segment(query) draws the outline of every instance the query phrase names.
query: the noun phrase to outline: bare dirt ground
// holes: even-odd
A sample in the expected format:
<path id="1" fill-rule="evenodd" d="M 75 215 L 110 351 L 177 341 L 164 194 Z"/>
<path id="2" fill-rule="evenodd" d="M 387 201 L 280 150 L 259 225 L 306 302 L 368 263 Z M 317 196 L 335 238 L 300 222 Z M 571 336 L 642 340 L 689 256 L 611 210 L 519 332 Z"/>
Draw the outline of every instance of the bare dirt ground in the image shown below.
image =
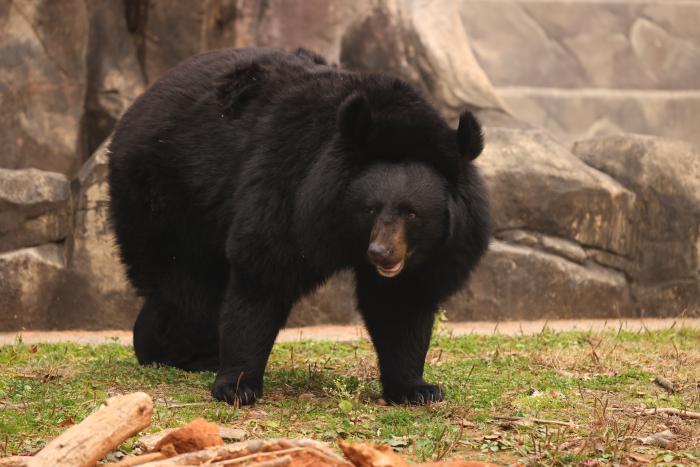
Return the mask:
<path id="1" fill-rule="evenodd" d="M 638 332 L 665 329 L 673 327 L 683 327 L 700 328 L 700 318 L 671 318 L 662 319 L 556 320 L 519 321 L 446 323 L 445 327 L 447 331 L 457 335 L 479 334 L 530 335 L 539 333 L 546 328 L 552 331 L 584 331 L 623 330 Z M 75 342 L 89 344 L 100 344 L 112 342 L 128 345 L 132 344 L 132 335 L 131 331 L 117 330 L 85 331 L 80 330 L 69 330 L 65 331 L 36 331 L 0 332 L 0 346 L 14 343 L 19 338 L 25 343 Z M 278 337 L 277 342 L 290 342 L 305 339 L 339 341 L 355 341 L 368 335 L 362 326 L 356 325 L 341 326 L 335 325 L 323 325 L 306 327 L 283 329 Z"/>

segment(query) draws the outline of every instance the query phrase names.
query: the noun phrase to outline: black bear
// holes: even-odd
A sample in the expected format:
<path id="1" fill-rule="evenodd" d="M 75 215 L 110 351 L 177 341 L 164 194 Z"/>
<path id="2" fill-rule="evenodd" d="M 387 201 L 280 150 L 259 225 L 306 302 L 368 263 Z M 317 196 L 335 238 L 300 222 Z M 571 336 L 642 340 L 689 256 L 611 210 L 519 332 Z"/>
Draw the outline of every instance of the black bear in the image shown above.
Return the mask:
<path id="1" fill-rule="evenodd" d="M 133 104 L 117 125 L 110 145 L 109 180 L 112 219 L 119 248 L 129 279 L 145 300 L 134 327 L 134 348 L 140 364 L 163 363 L 188 370 L 217 370 L 212 396 L 231 403 L 249 404 L 262 395 L 263 375 L 273 343 L 293 304 L 341 269 L 355 270 L 358 306 L 378 354 L 385 400 L 396 403 L 426 403 L 443 399 L 441 387 L 423 381 L 424 362 L 438 304 L 462 286 L 488 245 L 490 219 L 485 189 L 472 161 L 483 149 L 481 128 L 471 113 L 463 113 L 454 131 L 420 92 L 400 80 L 380 75 L 348 72 L 326 64 L 320 56 L 301 49 L 293 53 L 267 49 L 223 49 L 195 56 L 171 70 Z"/>

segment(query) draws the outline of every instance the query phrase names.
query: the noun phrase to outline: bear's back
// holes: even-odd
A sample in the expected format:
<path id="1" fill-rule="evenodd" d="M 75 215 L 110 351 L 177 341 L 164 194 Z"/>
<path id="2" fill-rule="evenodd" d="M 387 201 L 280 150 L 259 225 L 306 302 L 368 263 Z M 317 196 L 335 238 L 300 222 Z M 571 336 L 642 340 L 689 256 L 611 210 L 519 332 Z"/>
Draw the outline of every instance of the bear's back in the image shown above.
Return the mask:
<path id="1" fill-rule="evenodd" d="M 115 129 L 115 135 L 112 151 L 118 153 L 121 145 L 145 144 L 172 128 L 181 128 L 182 122 L 196 118 L 192 113 L 198 108 L 205 108 L 219 113 L 222 104 L 217 100 L 217 89 L 229 75 L 239 68 L 248 66 L 252 63 L 274 72 L 276 82 L 265 83 L 274 86 L 280 86 L 298 79 L 305 73 L 313 73 L 320 70 L 331 70 L 319 56 L 301 49 L 295 53 L 288 53 L 274 49 L 249 48 L 245 49 L 226 48 L 214 50 L 191 57 L 177 65 L 149 87 L 147 91 L 139 97 L 123 116 Z"/>

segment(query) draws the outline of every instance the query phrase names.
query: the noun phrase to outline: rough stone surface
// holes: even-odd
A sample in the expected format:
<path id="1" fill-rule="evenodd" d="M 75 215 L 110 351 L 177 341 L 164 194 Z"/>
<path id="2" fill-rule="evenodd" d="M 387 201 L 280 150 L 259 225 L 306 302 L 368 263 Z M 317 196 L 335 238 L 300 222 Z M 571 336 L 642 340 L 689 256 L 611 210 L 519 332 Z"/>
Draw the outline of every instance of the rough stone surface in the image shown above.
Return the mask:
<path id="1" fill-rule="evenodd" d="M 625 274 L 626 276 L 633 275 L 638 266 L 634 261 L 632 257 L 625 257 L 608 251 L 592 248 L 584 248 L 587 258 L 588 259 L 604 267 L 616 270 Z"/>
<path id="2" fill-rule="evenodd" d="M 567 145 L 584 138 L 602 135 L 629 132 L 655 135 L 685 140 L 700 146 L 700 135 L 693 123 L 700 112 L 700 86 L 692 90 L 675 91 L 577 90 L 525 87 L 499 88 L 498 92 L 512 113 L 532 125 L 546 129 Z"/>
<path id="3" fill-rule="evenodd" d="M 228 46 L 246 47 L 251 46 L 290 48 L 305 47 L 321 54 L 328 60 L 354 69 L 392 73 L 425 89 L 449 115 L 456 116 L 467 104 L 477 108 L 503 108 L 503 104 L 473 55 L 460 20 L 456 0 L 442 0 L 431 2 L 415 2 L 408 0 L 387 0 L 348 2 L 331 2 L 320 0 L 301 2 L 273 2 L 209 0 L 196 3 L 153 0 L 148 4 L 147 20 L 144 31 L 145 43 L 144 50 L 145 70 L 148 81 L 152 82 L 177 63 L 193 54 L 217 47 Z"/>
<path id="4" fill-rule="evenodd" d="M 205 8 L 211 1 L 200 1 L 196 2 L 186 1 L 173 2 L 169 0 L 151 0 L 146 3 L 146 9 L 142 33 L 144 37 L 143 64 L 145 75 L 148 81 L 152 83 L 165 73 L 169 69 L 186 58 L 203 51 L 202 38 Z"/>
<path id="5" fill-rule="evenodd" d="M 343 271 L 330 278 L 328 282 L 322 286 L 314 293 L 304 298 L 294 306 L 287 322 L 287 327 L 296 327 L 311 324 L 357 323 L 361 321 L 359 314 L 356 310 L 355 283 L 353 274 L 348 271 Z"/>
<path id="6" fill-rule="evenodd" d="M 408 0 L 365 0 L 354 2 L 329 2 L 322 0 L 299 2 L 261 2 L 253 0 L 132 0 L 125 2 L 106 0 L 69 0 L 63 1 L 29 0 L 22 2 L 0 2 L 0 97 L 5 111 L 0 117 L 0 142 L 4 150 L 0 157 L 0 167 L 15 168 L 32 167 L 74 175 L 82 163 L 110 133 L 121 114 L 140 93 L 169 69 L 190 56 L 213 48 L 262 46 L 292 49 L 302 46 L 319 52 L 332 62 L 344 61 L 360 69 L 392 72 L 417 84 L 427 90 L 452 118 L 467 105 L 477 108 L 503 108 L 502 103 L 474 57 L 457 12 L 457 0 L 418 3 Z M 55 18 L 72 18 L 69 23 Z"/>
<path id="7" fill-rule="evenodd" d="M 496 128 L 491 127 L 486 129 L 486 148 L 476 163 L 481 169 L 490 192 L 495 231 L 518 229 L 530 230 L 623 254 L 629 251 L 633 240 L 630 235 L 633 220 L 635 195 L 610 177 L 593 169 L 574 156 L 551 137 L 542 131 Z"/>
<path id="8" fill-rule="evenodd" d="M 589 165 L 610 175 L 636 194 L 639 207 L 639 221 L 634 233 L 637 238 L 632 254 L 637 266 L 629 271 L 634 281 L 635 296 L 643 313 L 666 315 L 684 312 L 698 312 L 700 308 L 700 151 L 692 145 L 678 141 L 642 135 L 619 135 L 578 142 L 574 147 L 574 153 Z"/>
<path id="9" fill-rule="evenodd" d="M 19 169 L 31 167 L 71 174 L 77 170 L 82 159 L 83 150 L 81 128 L 86 88 L 86 59 L 88 22 L 84 0 L 46 0 L 0 1 L 0 100 L 2 107 L 0 114 L 0 167 Z M 71 19 L 62 22 L 56 18 Z"/>
<path id="10" fill-rule="evenodd" d="M 682 0 L 612 1 L 470 0 L 460 2 L 461 19 L 479 62 L 496 86 L 533 86 L 571 88 L 583 87 L 638 89 L 697 89 L 700 84 L 700 75 L 697 71 L 700 60 L 700 37 L 697 26 L 700 22 L 700 3 Z"/>
<path id="11" fill-rule="evenodd" d="M 531 247 L 535 247 L 541 242 L 538 234 L 518 229 L 512 230 L 505 230 L 497 233 L 497 238 L 503 241 L 519 245 Z"/>
<path id="12" fill-rule="evenodd" d="M 340 61 L 351 68 L 383 72 L 401 77 L 428 92 L 448 117 L 457 117 L 467 103 L 474 108 L 503 109 L 504 105 L 495 93 L 489 80 L 474 57 L 459 19 L 457 1 L 443 0 L 428 2 L 392 1 L 377 2 L 373 12 L 362 21 L 352 26 L 344 37 Z"/>
<path id="13" fill-rule="evenodd" d="M 107 159 L 107 141 L 82 167 L 72 185 L 74 202 L 73 207 L 74 225 L 73 232 L 68 244 L 70 254 L 67 271 L 57 291 L 54 306 L 54 313 L 60 317 L 60 327 L 66 328 L 77 327 L 84 328 L 131 327 L 140 307 L 140 301 L 126 279 L 123 266 L 119 260 L 113 234 L 108 217 Z"/>
<path id="14" fill-rule="evenodd" d="M 236 44 L 242 46 L 255 45 L 286 48 L 303 47 L 318 52 L 332 63 L 341 63 L 341 44 L 349 27 L 371 14 L 374 4 L 381 5 L 387 1 L 360 0 L 349 2 L 331 2 L 324 0 L 309 0 L 302 2 L 285 2 L 279 1 L 263 3 L 256 0 L 243 0 L 239 9 L 239 18 L 236 23 Z"/>
<path id="15" fill-rule="evenodd" d="M 0 254 L 0 328 L 4 331 L 27 329 L 47 329 L 53 326 L 51 305 L 56 289 L 65 271 L 65 261 L 64 248 L 58 245 L 49 244 Z"/>
<path id="16" fill-rule="evenodd" d="M 513 245 L 493 240 L 489 251 L 472 277 L 468 286 L 443 305 L 450 320 L 471 320 L 490 319 L 494 320 L 548 318 L 609 317 L 626 316 L 633 312 L 627 283 L 622 273 L 593 265 L 580 265 L 558 256 L 527 247 Z"/>
<path id="17" fill-rule="evenodd" d="M 32 169 L 14 170 L 0 169 L 0 252 L 62 240 L 69 234 L 70 222 L 69 216 L 70 190 L 68 179 L 61 174 Z"/>
<path id="18" fill-rule="evenodd" d="M 700 35 L 696 25 L 700 23 L 700 2 L 684 0 L 558 0 L 470 0 L 459 3 L 462 22 L 480 64 L 495 86 L 498 94 L 515 115 L 533 125 L 546 128 L 567 143 L 601 134 L 628 132 L 651 134 L 682 139 L 700 145 L 700 134 L 691 123 L 700 110 Z"/>
<path id="19" fill-rule="evenodd" d="M 525 231 L 517 229 L 498 232 L 497 238 L 508 243 L 535 248 L 560 256 L 576 263 L 583 264 L 587 260 L 588 256 L 585 250 L 577 243 L 565 239 L 547 236 L 538 233 Z"/>
<path id="20" fill-rule="evenodd" d="M 582 264 L 586 261 L 587 255 L 583 248 L 579 244 L 563 239 L 545 236 L 541 236 L 540 244 L 543 250 L 562 257 L 577 263 Z"/>
<path id="21" fill-rule="evenodd" d="M 120 116 L 128 107 L 145 89 L 145 79 L 138 59 L 137 45 L 129 33 L 124 2 L 109 0 L 91 0 L 86 2 L 89 16 L 89 45 L 87 61 L 88 73 L 88 83 L 86 101 L 86 124 L 87 148 L 90 155 L 108 137 Z"/>

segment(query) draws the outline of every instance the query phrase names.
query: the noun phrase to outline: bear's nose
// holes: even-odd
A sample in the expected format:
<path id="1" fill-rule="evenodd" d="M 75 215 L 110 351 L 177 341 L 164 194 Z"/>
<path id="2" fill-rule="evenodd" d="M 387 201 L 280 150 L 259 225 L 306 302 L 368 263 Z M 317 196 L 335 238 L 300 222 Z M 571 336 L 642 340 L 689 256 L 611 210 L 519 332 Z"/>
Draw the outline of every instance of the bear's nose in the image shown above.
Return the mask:
<path id="1" fill-rule="evenodd" d="M 393 252 L 390 247 L 376 242 L 370 243 L 367 253 L 370 259 L 373 263 L 377 263 L 381 264 L 386 262 L 390 259 Z"/>

